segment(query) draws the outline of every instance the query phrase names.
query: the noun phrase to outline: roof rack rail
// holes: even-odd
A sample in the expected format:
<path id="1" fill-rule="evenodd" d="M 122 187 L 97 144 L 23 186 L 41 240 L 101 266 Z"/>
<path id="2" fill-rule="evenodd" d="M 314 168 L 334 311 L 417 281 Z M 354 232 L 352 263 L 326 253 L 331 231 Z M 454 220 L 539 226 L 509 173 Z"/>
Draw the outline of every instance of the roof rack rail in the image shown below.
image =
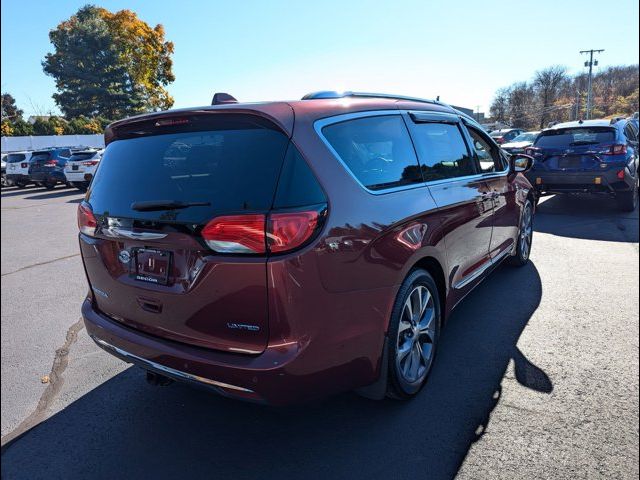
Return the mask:
<path id="1" fill-rule="evenodd" d="M 319 91 L 307 94 L 302 97 L 302 100 L 323 99 L 332 99 L 352 97 L 365 98 L 376 98 L 400 100 L 448 106 L 450 105 L 438 100 L 426 99 L 422 98 L 399 95 L 379 93 L 344 91 L 346 92 L 328 91 Z"/>

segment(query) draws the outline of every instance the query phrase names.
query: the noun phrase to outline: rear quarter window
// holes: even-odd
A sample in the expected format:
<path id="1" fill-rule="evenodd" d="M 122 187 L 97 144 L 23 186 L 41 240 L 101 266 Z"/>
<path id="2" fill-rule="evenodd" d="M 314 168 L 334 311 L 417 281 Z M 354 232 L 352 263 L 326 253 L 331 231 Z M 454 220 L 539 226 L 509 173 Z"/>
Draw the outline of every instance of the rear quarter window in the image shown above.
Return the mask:
<path id="1" fill-rule="evenodd" d="M 423 181 L 413 146 L 404 122 L 400 115 L 385 115 L 357 118 L 325 126 L 322 130 L 323 135 L 341 160 L 362 185 L 371 190 L 380 190 L 418 183 Z"/>

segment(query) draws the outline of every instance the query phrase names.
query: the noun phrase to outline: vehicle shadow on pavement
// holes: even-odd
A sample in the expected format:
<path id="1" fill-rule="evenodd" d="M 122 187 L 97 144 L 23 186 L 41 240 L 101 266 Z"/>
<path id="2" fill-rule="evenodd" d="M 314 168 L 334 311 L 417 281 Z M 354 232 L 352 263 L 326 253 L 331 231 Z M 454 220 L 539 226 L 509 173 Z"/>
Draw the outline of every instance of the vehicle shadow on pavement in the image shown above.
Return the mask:
<path id="1" fill-rule="evenodd" d="M 350 393 L 312 404 L 286 408 L 271 408 L 229 400 L 179 384 L 168 387 L 151 387 L 144 382 L 144 372 L 132 367 L 104 383 L 4 448 L 2 460 L 2 478 L 216 478 L 227 479 L 299 478 L 312 479 L 407 478 L 450 479 L 456 475 L 472 444 L 482 438 L 494 408 L 500 400 L 501 386 L 509 362 L 513 360 L 516 380 L 529 388 L 548 394 L 553 388 L 550 378 L 517 348 L 518 339 L 539 304 L 543 290 L 537 268 L 531 263 L 520 269 L 501 267 L 460 305 L 444 329 L 439 354 L 428 383 L 418 397 L 409 402 L 367 400 Z"/>
<path id="2" fill-rule="evenodd" d="M 66 197 L 68 196 L 83 195 L 83 192 L 79 191 L 77 188 L 65 187 L 53 190 L 46 193 L 39 194 L 25 197 L 25 200 L 42 200 L 49 199 Z"/>
<path id="3" fill-rule="evenodd" d="M 19 189 L 12 187 L 6 189 L 2 189 L 1 198 L 6 198 L 16 196 L 23 195 L 31 193 L 38 191 L 44 191 L 44 187 L 29 186 L 23 189 Z"/>
<path id="4" fill-rule="evenodd" d="M 628 242 L 639 242 L 639 220 L 638 209 L 634 212 L 622 212 L 618 210 L 615 200 L 604 196 L 588 195 L 556 195 L 545 200 L 539 204 L 534 227 L 535 231 L 560 236 L 593 240 Z"/>

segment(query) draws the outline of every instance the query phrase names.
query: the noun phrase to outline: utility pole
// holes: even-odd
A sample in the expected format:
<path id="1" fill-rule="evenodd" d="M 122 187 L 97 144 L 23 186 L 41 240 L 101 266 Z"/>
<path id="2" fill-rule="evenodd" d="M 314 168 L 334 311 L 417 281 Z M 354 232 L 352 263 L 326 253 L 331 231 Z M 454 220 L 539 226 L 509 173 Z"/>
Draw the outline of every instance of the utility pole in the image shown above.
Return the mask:
<path id="1" fill-rule="evenodd" d="M 589 67 L 588 82 L 587 100 L 586 115 L 587 119 L 591 119 L 592 99 L 592 71 L 593 67 L 598 65 L 597 59 L 594 64 L 594 53 L 600 53 L 604 51 L 604 49 L 592 49 L 590 50 L 580 51 L 581 54 L 589 54 L 589 61 L 585 62 L 585 67 L 588 66 Z"/>

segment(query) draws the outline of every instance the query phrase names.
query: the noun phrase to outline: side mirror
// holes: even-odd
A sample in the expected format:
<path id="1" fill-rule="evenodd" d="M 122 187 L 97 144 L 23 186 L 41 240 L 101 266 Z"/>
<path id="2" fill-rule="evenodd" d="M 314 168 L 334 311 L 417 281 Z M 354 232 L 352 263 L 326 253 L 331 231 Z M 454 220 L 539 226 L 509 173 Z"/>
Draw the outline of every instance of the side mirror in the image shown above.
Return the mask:
<path id="1" fill-rule="evenodd" d="M 535 161 L 533 157 L 529 155 L 523 154 L 515 154 L 510 157 L 510 169 L 511 173 L 525 173 L 531 169 Z"/>

